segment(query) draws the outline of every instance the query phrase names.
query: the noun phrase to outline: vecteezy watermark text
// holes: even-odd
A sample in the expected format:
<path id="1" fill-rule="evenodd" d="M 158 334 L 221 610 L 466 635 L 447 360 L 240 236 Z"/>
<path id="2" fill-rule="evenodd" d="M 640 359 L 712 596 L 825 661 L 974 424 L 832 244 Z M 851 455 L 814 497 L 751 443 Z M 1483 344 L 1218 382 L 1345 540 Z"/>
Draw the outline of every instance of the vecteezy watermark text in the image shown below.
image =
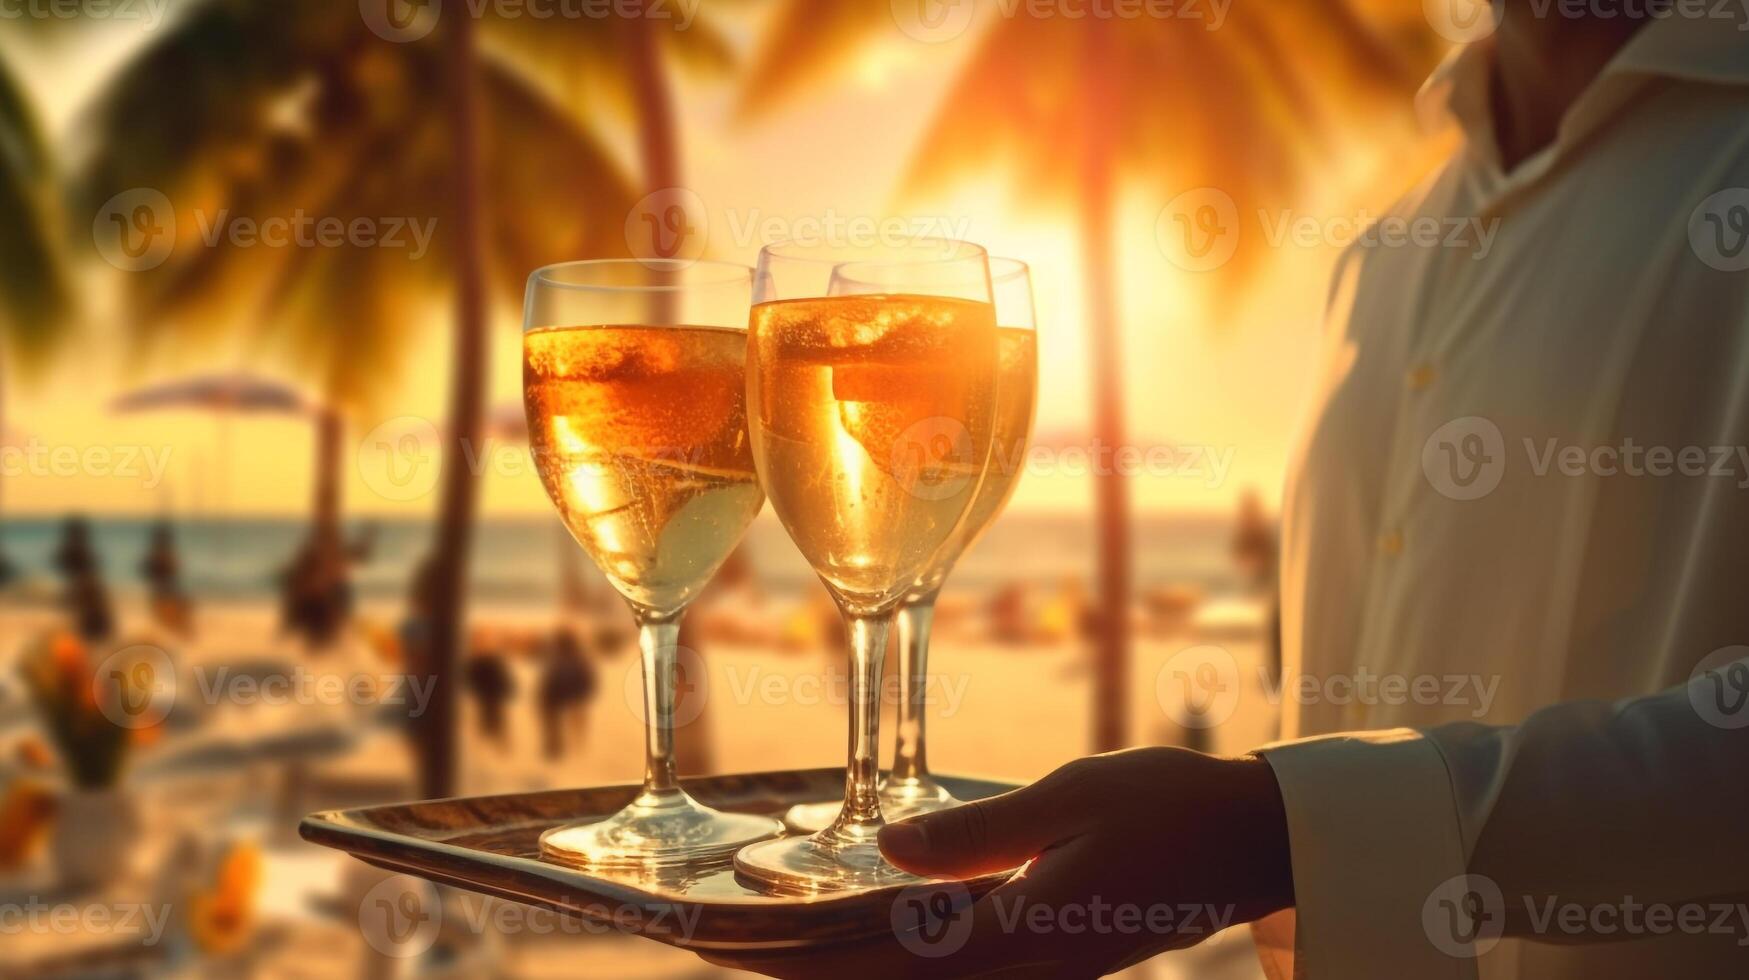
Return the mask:
<path id="1" fill-rule="evenodd" d="M 1084 902 L 1049 903 L 1032 900 L 1026 896 L 993 894 L 988 901 L 996 929 L 1007 936 L 1152 935 L 1163 937 L 1207 937 L 1230 927 L 1236 915 L 1236 907 L 1187 902 L 1134 903 L 1109 901 L 1096 894 Z M 935 959 L 950 956 L 964 948 L 973 931 L 971 894 L 961 881 L 938 881 L 908 887 L 897 895 L 890 910 L 892 929 L 901 946 L 920 958 Z"/>
<path id="2" fill-rule="evenodd" d="M 1554 436 L 1539 438 L 1527 436 L 1520 441 L 1528 472 L 1535 477 L 1672 478 L 1726 479 L 1735 489 L 1749 489 L 1749 445 L 1648 445 L 1626 436 L 1618 442 L 1587 444 L 1565 442 Z M 1423 444 L 1422 463 L 1425 477 L 1438 492 L 1454 500 L 1474 500 L 1486 496 L 1498 487 L 1508 468 L 1507 440 L 1496 423 L 1483 416 L 1464 416 L 1437 427 Z"/>
<path id="3" fill-rule="evenodd" d="M 984 8 L 1003 20 L 1026 18 L 1036 20 L 1087 21 L 1174 21 L 1198 25 L 1208 31 L 1219 30 L 1224 24 L 1234 0 L 988 0 Z M 890 0 L 891 13 L 898 30 L 914 40 L 935 44 L 951 41 L 963 35 L 973 23 L 979 8 L 978 0 Z"/>
<path id="4" fill-rule="evenodd" d="M 1285 700 L 1301 706 L 1320 705 L 1369 708 L 1415 706 L 1467 707 L 1474 718 L 1487 717 L 1498 693 L 1501 676 L 1453 672 L 1411 674 L 1376 672 L 1363 665 L 1350 672 L 1290 675 L 1275 680 L 1265 666 L 1257 665 L 1255 684 L 1248 684 L 1234 656 L 1222 646 L 1207 644 L 1183 648 L 1167 660 L 1156 675 L 1156 697 L 1164 712 L 1183 729 L 1208 729 L 1224 723 L 1232 717 L 1250 689 L 1259 692 L 1270 706 L 1279 707 Z"/>
<path id="5" fill-rule="evenodd" d="M 147 31 L 156 30 L 163 22 L 170 0 L 0 0 L 0 20 L 62 20 L 136 22 L 142 23 Z"/>
<path id="6" fill-rule="evenodd" d="M 391 706 L 405 709 L 408 718 L 422 716 L 429 704 L 437 682 L 434 676 L 390 672 L 349 674 L 314 672 L 300 664 L 264 673 L 239 671 L 227 665 L 198 665 L 184 678 L 166 652 L 150 644 L 135 644 L 115 650 L 93 671 L 93 696 L 110 722 L 125 728 L 147 728 L 161 723 L 184 701 L 211 707 L 230 705 L 242 707 L 295 705 L 333 707 Z"/>
<path id="7" fill-rule="evenodd" d="M 173 456 L 173 447 L 140 445 L 92 446 L 51 445 L 33 437 L 20 446 L 0 445 L 0 478 L 84 478 L 137 480 L 144 489 L 153 489 L 160 485 Z"/>
<path id="8" fill-rule="evenodd" d="M 646 20 L 672 23 L 676 30 L 687 31 L 693 24 L 703 0 L 458 0 L 447 0 L 450 9 L 472 19 L 553 21 L 558 20 Z M 443 16 L 446 0 L 359 0 L 360 15 L 369 30 L 384 40 L 396 43 L 417 42 L 429 36 Z"/>
<path id="9" fill-rule="evenodd" d="M 162 939 L 172 910 L 169 905 L 141 903 L 96 903 L 46 902 L 33 895 L 23 901 L 0 903 L 0 936 L 43 935 L 58 936 L 99 935 L 134 939 L 147 946 L 156 946 Z"/>
<path id="10" fill-rule="evenodd" d="M 428 254 L 437 227 L 436 217 L 392 216 L 315 216 L 298 207 L 291 214 L 260 217 L 235 214 L 228 209 L 194 209 L 181 214 L 167 195 L 154 188 L 141 187 L 115 194 L 99 209 L 92 222 L 92 237 L 100 255 L 113 266 L 126 272 L 143 272 L 164 264 L 178 247 L 189 247 L 198 242 L 202 247 L 261 248 L 381 249 L 402 251 L 415 262 Z M 178 232 L 190 218 L 197 235 L 189 239 Z"/>
<path id="11" fill-rule="evenodd" d="M 1711 935 L 1735 937 L 1735 945 L 1749 948 L 1749 903 L 1721 901 L 1670 902 L 1642 900 L 1628 893 L 1610 901 L 1580 903 L 1549 895 L 1520 895 L 1511 900 L 1523 910 L 1511 917 L 1509 902 L 1498 884 L 1483 874 L 1460 874 L 1440 883 L 1429 893 L 1422 910 L 1423 931 L 1436 949 L 1454 958 L 1467 959 L 1485 955 L 1504 937 L 1510 917 L 1518 934 L 1549 942 L 1642 938 L 1676 935 Z"/>
<path id="12" fill-rule="evenodd" d="M 611 934 L 661 934 L 683 939 L 695 934 L 701 913 L 699 907 L 653 901 L 642 903 L 593 902 L 572 913 L 508 902 L 463 891 L 440 891 L 429 882 L 396 874 L 382 880 L 363 895 L 358 908 L 359 927 L 364 940 L 376 952 L 399 960 L 423 955 L 434 946 L 446 922 L 475 936 L 489 934 L 576 937 Z"/>
<path id="13" fill-rule="evenodd" d="M 1293 211 L 1258 209 L 1254 216 L 1264 244 L 1271 249 L 1293 248 L 1442 249 L 1468 253 L 1472 260 L 1480 261 L 1490 256 L 1500 229 L 1501 218 L 1460 215 L 1375 215 L 1365 209 L 1351 214 L 1313 215 Z M 1155 218 L 1156 245 L 1173 265 L 1190 272 L 1209 272 L 1220 268 L 1232 259 L 1247 231 L 1236 201 L 1219 187 L 1203 187 L 1181 193 L 1166 204 Z"/>

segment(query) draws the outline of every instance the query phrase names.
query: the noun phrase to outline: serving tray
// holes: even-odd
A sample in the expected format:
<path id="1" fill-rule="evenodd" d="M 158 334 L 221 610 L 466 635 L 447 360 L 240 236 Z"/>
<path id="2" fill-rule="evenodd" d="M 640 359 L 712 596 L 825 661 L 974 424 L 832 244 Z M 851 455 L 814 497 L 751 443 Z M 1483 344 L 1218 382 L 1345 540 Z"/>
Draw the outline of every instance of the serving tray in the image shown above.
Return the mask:
<path id="1" fill-rule="evenodd" d="M 908 891 L 903 887 L 798 897 L 764 895 L 738 882 L 731 864 L 671 869 L 649 875 L 580 869 L 541 858 L 539 835 L 555 826 L 603 818 L 619 810 L 638 793 L 637 785 L 622 785 L 397 804 L 315 813 L 302 820 L 299 833 L 308 841 L 350 853 L 370 864 L 454 887 L 593 920 L 675 946 L 705 950 L 775 950 L 851 941 L 894 929 L 894 903 Z M 842 767 L 703 777 L 681 781 L 694 798 L 719 809 L 780 817 L 793 805 L 841 798 L 845 779 Z M 1016 788 L 1015 784 L 980 778 L 936 774 L 936 778 L 961 800 L 981 799 Z M 973 897 L 1001 882 L 1003 874 L 964 883 Z"/>

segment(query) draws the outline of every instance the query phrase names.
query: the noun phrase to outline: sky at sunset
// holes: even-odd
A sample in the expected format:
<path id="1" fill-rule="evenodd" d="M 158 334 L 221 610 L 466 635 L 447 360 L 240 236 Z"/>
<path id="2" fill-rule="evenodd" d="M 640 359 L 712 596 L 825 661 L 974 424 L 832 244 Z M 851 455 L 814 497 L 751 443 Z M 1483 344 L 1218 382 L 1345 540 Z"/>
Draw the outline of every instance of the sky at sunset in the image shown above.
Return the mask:
<path id="1" fill-rule="evenodd" d="M 1040 326 L 1040 390 L 1037 432 L 1057 446 L 1086 442 L 1089 383 L 1073 217 L 1028 209 L 1026 196 L 999 179 L 961 183 L 942 199 L 900 202 L 895 193 L 911 152 L 974 35 L 944 45 L 892 43 L 770 118 L 742 126 L 731 121 L 732 86 L 682 81 L 677 92 L 683 118 L 686 185 L 704 202 L 714 257 L 752 264 L 765 233 L 797 221 L 902 217 L 979 241 L 994 254 L 1024 257 L 1035 269 Z M 1225 509 L 1248 487 L 1275 498 L 1309 387 L 1327 275 L 1338 250 L 1328 245 L 1275 248 L 1267 276 L 1221 320 L 1210 313 L 1207 281 L 1168 262 L 1156 242 L 1159 191 L 1137 187 L 1119 210 L 1125 378 L 1133 439 L 1139 446 L 1178 445 L 1172 464 L 1135 477 L 1134 497 L 1138 510 Z M 133 386 L 190 373 L 247 368 L 274 375 L 273 364 L 246 363 L 240 351 L 217 350 L 135 364 L 103 312 L 116 271 L 100 265 L 88 271 L 90 311 L 80 339 L 47 375 L 8 390 L 4 506 L 12 512 L 57 513 L 67 510 L 294 515 L 307 511 L 312 440 L 307 424 L 287 419 L 176 413 L 117 416 L 107 403 Z M 428 330 L 382 393 L 380 412 L 352 424 L 345 506 L 354 513 L 418 516 L 435 508 L 436 494 L 381 488 L 382 453 L 406 432 L 441 423 L 447 379 L 448 312 L 435 296 Z M 120 29 L 88 41 L 5 48 L 57 136 L 76 131 L 76 112 L 103 73 L 139 41 Z M 484 505 L 488 513 L 546 513 L 549 506 L 519 447 L 504 444 L 487 454 Z M 1066 457 L 1023 478 L 1012 506 L 1019 510 L 1089 511 L 1091 483 Z M 494 336 L 491 405 L 514 406 L 519 400 L 517 311 L 504 309 Z M 1357 210 L 1350 197 L 1370 172 L 1367 147 L 1320 191 L 1323 214 Z M 44 456 L 53 447 L 72 447 L 86 472 L 70 476 Z M 94 449 L 115 472 L 97 476 Z M 745 44 L 756 34 L 751 23 L 735 34 Z"/>

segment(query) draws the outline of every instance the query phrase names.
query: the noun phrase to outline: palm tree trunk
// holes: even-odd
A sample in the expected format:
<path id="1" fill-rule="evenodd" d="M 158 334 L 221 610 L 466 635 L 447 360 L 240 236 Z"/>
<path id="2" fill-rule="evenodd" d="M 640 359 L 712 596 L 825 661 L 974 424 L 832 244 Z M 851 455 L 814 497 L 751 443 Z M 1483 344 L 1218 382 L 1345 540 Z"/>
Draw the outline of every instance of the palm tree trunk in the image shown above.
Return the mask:
<path id="1" fill-rule="evenodd" d="M 621 21 L 627 31 L 628 67 L 638 107 L 639 151 L 646 194 L 678 187 L 681 181 L 679 139 L 670 84 L 661 62 L 661 49 L 655 23 L 643 10 L 640 2 L 638 11 Z M 653 294 L 651 315 L 655 324 L 671 323 L 678 307 L 675 294 L 660 291 Z M 684 255 L 684 242 L 675 242 L 675 255 Z"/>
<path id="2" fill-rule="evenodd" d="M 427 709 L 419 724 L 419 792 L 428 799 L 455 794 L 457 751 L 455 684 L 466 622 L 467 580 L 479 486 L 469 456 L 480 440 L 487 361 L 482 189 L 479 174 L 477 71 L 473 19 L 465 14 L 445 19 L 453 163 L 453 209 L 450 236 L 456 286 L 455 328 L 448 427 L 443 454 L 442 488 L 433 557 L 432 606 L 428 648 L 421 669 L 433 685 Z"/>
<path id="3" fill-rule="evenodd" d="M 656 23 L 640 6 L 636 14 L 622 21 L 628 31 L 628 66 L 638 106 L 639 150 L 646 194 L 681 186 L 679 136 L 671 87 L 661 62 L 662 51 Z M 710 740 L 711 724 L 707 698 L 690 721 L 679 729 L 675 752 L 676 770 L 680 775 L 705 775 L 716 769 Z M 659 291 L 651 294 L 651 315 L 655 324 L 673 323 L 678 312 L 678 294 Z M 700 684 L 700 678 L 684 678 L 676 702 L 676 706 Z M 682 621 L 682 645 L 696 649 L 695 630 Z M 676 255 L 684 257 L 685 242 L 676 242 Z M 681 664 L 682 671 L 695 666 L 698 662 L 695 658 Z"/>
<path id="4" fill-rule="evenodd" d="M 6 434 L 5 413 L 5 375 L 6 365 L 3 339 L 0 339 L 0 453 L 4 450 Z M 6 585 L 12 576 L 13 569 L 5 554 L 3 536 L 5 524 L 4 512 L 0 509 L 0 586 Z M 0 478 L 0 485 L 5 482 Z"/>
<path id="5" fill-rule="evenodd" d="M 1113 751 L 1129 743 L 1128 715 L 1130 570 L 1127 478 L 1114 470 L 1114 453 L 1125 437 L 1114 231 L 1116 160 L 1115 138 L 1106 115 L 1090 112 L 1082 152 L 1079 208 L 1088 324 L 1091 335 L 1091 380 L 1093 392 L 1093 428 L 1099 455 L 1095 456 L 1095 513 L 1097 529 L 1097 594 L 1093 740 L 1095 751 Z M 1090 105 L 1109 105 L 1109 24 L 1095 21 L 1087 25 L 1085 53 Z"/>
<path id="6" fill-rule="evenodd" d="M 661 63 L 661 49 L 653 20 L 640 13 L 623 21 L 630 33 L 628 57 L 633 86 L 638 102 L 640 160 L 646 183 L 646 192 L 679 186 L 680 179 L 679 143 L 671 88 Z"/>
<path id="7" fill-rule="evenodd" d="M 325 546 L 340 546 L 340 511 L 343 423 L 341 415 L 331 404 L 318 408 L 315 424 L 316 445 L 315 450 L 315 483 L 312 505 L 313 537 Z"/>

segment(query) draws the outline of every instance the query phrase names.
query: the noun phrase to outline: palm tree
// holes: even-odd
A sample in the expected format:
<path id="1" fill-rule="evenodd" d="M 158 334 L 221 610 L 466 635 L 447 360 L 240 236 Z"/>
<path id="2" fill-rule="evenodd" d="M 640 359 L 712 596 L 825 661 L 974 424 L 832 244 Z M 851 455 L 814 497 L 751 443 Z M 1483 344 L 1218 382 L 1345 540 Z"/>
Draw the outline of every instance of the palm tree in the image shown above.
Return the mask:
<path id="1" fill-rule="evenodd" d="M 73 301 L 50 218 L 51 164 L 37 120 L 22 90 L 4 64 L 0 62 L 0 271 L 0 393 L 0 437 L 6 432 L 4 417 L 5 372 L 9 361 L 15 361 L 24 372 L 39 368 L 60 335 L 59 328 Z M 11 577 L 11 565 L 0 550 L 0 586 Z"/>
<path id="2" fill-rule="evenodd" d="M 262 352 L 280 355 L 312 377 L 336 407 L 358 411 L 372 405 L 389 386 L 431 298 L 450 292 L 455 305 L 449 416 L 429 596 L 432 613 L 425 671 L 438 681 L 419 736 L 421 789 L 430 797 L 452 791 L 455 759 L 452 685 L 465 618 L 468 557 L 477 498 L 477 473 L 466 462 L 479 444 L 490 301 L 519 302 L 526 269 L 581 254 L 623 254 L 623 220 L 634 200 L 631 186 L 605 149 L 567 112 L 504 60 L 477 51 L 471 17 L 451 15 L 431 37 L 397 45 L 370 33 L 354 6 L 251 0 L 199 0 L 120 72 L 96 101 L 88 131 L 97 135 L 75 183 L 82 213 L 91 214 L 120 190 L 155 187 L 176 203 L 177 246 L 161 266 L 126 275 L 126 306 L 144 341 L 196 337 L 250 322 Z M 435 223 L 427 254 L 349 242 L 336 248 L 249 248 L 222 234 L 206 248 L 199 237 L 224 216 L 289 216 L 299 213 L 389 231 L 385 218 Z M 338 440 L 332 420 L 319 437 L 318 508 L 337 508 Z M 318 514 L 317 528 L 337 524 L 331 514 Z"/>
<path id="3" fill-rule="evenodd" d="M 1328 144 L 1337 110 L 1401 99 L 1419 75 L 1397 47 L 1380 40 L 1343 0 L 1233 5 L 1218 31 L 1196 20 L 1006 17 L 988 26 L 924 135 L 904 187 L 914 195 L 999 163 L 1011 167 L 1030 204 L 1063 207 L 1078 218 L 1090 340 L 1093 435 L 1106 447 L 1122 446 L 1125 436 L 1114 226 L 1118 194 L 1127 184 L 1149 182 L 1162 203 L 1193 187 L 1218 186 L 1236 201 L 1241 214 L 1291 203 Z M 906 41 L 896 30 L 893 5 L 856 0 L 784 0 L 752 66 L 741 106 L 745 115 L 764 113 L 878 37 Z M 1106 466 L 1096 477 L 1098 623 L 1093 740 L 1098 751 L 1120 748 L 1128 742 L 1127 694 L 1130 575 L 1128 492 L 1123 478 Z M 1262 250 L 1243 245 L 1215 277 L 1227 295 L 1255 274 Z"/>

